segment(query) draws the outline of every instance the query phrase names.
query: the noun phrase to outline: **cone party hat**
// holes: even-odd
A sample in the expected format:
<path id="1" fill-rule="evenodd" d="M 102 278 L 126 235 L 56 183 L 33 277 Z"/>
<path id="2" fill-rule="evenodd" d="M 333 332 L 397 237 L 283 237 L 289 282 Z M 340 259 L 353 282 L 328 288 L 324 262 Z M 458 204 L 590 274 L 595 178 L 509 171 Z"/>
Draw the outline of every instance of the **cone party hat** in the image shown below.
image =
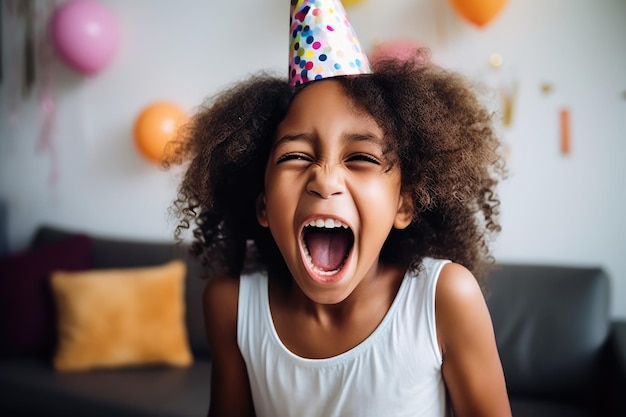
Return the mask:
<path id="1" fill-rule="evenodd" d="M 337 76 L 372 73 L 369 62 L 363 50 L 349 21 L 344 8 L 340 0 L 291 0 L 289 66 L 289 85 L 296 86 L 315 80 Z"/>

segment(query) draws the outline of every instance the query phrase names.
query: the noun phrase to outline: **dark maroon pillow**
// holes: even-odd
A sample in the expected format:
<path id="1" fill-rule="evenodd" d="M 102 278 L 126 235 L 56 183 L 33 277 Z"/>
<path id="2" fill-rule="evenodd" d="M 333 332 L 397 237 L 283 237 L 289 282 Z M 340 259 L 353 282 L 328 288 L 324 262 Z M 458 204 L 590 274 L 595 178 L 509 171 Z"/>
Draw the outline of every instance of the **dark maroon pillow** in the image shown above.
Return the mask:
<path id="1" fill-rule="evenodd" d="M 26 250 L 0 259 L 0 341 L 0 356 L 27 355 L 48 355 L 52 353 L 56 339 L 56 324 L 54 306 L 49 282 L 51 273 L 56 270 L 77 271 L 89 269 L 91 265 L 91 243 L 89 237 L 82 235 L 74 235 L 56 243 Z"/>

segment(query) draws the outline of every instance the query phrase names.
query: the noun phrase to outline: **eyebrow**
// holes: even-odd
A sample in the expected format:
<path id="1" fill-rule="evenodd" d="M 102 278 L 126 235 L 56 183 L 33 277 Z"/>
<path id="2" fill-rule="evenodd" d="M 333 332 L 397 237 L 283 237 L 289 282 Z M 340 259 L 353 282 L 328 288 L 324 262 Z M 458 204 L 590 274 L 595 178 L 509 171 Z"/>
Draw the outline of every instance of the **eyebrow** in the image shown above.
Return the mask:
<path id="1" fill-rule="evenodd" d="M 354 141 L 355 142 L 371 142 L 378 145 L 383 145 L 383 138 L 373 134 L 367 133 L 349 133 L 343 135 L 343 141 L 346 142 Z M 275 149 L 284 143 L 293 141 L 297 141 L 302 140 L 308 142 L 313 142 L 314 139 L 311 134 L 305 133 L 300 133 L 298 134 L 287 134 L 282 136 L 273 144 L 272 149 Z"/>
<path id="2" fill-rule="evenodd" d="M 301 140 L 308 142 L 312 142 L 312 139 L 310 135 L 306 133 L 301 133 L 297 134 L 293 134 L 295 135 L 287 134 L 282 136 L 272 145 L 272 149 L 275 149 L 284 143 L 289 142 Z"/>
<path id="3" fill-rule="evenodd" d="M 373 134 L 367 133 L 353 133 L 351 134 L 345 135 L 344 139 L 345 141 L 368 142 L 373 142 L 381 146 L 383 142 L 383 138 Z"/>

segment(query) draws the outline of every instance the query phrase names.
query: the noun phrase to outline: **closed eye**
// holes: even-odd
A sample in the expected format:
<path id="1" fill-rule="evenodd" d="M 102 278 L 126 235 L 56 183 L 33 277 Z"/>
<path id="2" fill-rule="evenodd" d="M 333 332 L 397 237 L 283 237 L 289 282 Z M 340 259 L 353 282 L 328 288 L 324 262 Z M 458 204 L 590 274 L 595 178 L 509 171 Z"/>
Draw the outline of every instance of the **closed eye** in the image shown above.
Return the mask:
<path id="1" fill-rule="evenodd" d="M 288 153 L 281 156 L 277 159 L 277 164 L 288 161 L 305 161 L 309 162 L 313 160 L 312 159 L 309 155 L 302 153 Z"/>
<path id="2" fill-rule="evenodd" d="M 362 154 L 358 153 L 360 154 L 354 154 L 349 156 L 346 160 L 346 162 L 365 162 L 372 163 L 378 165 L 382 165 L 381 161 L 377 158 L 371 155 L 367 154 Z"/>

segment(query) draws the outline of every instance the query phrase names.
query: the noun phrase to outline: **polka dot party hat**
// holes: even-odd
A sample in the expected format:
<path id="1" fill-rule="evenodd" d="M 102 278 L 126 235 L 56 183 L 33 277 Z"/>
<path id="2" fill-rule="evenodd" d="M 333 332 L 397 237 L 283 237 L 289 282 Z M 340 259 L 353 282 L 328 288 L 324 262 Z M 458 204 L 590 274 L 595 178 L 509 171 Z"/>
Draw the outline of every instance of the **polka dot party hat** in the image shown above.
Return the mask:
<path id="1" fill-rule="evenodd" d="M 369 62 L 348 19 L 344 8 L 340 0 L 291 0 L 289 67 L 289 84 L 294 87 L 311 81 L 336 76 L 371 73 Z"/>

